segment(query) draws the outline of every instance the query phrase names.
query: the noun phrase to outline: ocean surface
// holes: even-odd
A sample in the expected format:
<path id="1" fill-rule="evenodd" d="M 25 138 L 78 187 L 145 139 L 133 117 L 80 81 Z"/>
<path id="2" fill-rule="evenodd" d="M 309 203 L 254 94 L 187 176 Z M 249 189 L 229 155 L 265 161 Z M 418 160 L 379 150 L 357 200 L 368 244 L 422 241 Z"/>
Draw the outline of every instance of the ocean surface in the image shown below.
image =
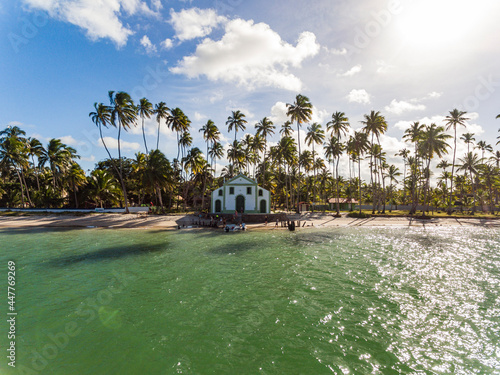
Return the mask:
<path id="1" fill-rule="evenodd" d="M 0 359 L 0 374 L 93 374 L 471 374 L 500 374 L 500 230 L 479 227 L 455 228 L 390 228 L 386 227 L 284 231 L 260 231 L 240 233 L 188 230 L 176 232 L 157 230 L 83 229 L 0 230 L 0 284 L 3 321 L 0 325 L 0 341 L 3 353 Z M 16 262 L 15 328 L 16 369 L 8 367 L 8 332 L 7 267 L 9 261 Z"/>

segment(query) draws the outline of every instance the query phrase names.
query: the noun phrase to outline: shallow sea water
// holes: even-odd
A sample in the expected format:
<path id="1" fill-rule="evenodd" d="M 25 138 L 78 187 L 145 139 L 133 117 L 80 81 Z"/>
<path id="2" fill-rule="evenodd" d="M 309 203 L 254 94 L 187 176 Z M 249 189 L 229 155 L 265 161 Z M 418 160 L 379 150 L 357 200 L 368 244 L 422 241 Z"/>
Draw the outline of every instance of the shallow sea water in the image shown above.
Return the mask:
<path id="1" fill-rule="evenodd" d="M 359 228 L 233 233 L 187 230 L 177 232 L 154 230 L 81 229 L 0 230 L 0 263 L 3 312 L 7 312 L 7 261 L 16 262 L 16 370 L 9 368 L 5 356 L 0 361 L 0 374 L 393 374 L 500 374 L 500 230 L 484 228 L 441 228 Z M 8 324 L 4 321 L 0 330 L 0 343 L 6 348 Z"/>

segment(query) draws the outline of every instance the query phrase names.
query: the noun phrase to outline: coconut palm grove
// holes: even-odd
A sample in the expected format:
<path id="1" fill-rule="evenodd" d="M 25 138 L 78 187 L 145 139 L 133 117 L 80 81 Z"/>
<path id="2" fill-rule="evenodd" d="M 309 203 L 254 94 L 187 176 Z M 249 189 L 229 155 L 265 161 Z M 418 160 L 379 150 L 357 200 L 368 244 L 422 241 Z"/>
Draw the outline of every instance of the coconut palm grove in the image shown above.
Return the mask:
<path id="1" fill-rule="evenodd" d="M 180 108 L 170 108 L 164 101 L 153 105 L 146 97 L 135 102 L 128 93 L 109 91 L 109 103 L 94 103 L 89 114 L 89 126 L 97 127 L 109 158 L 97 162 L 93 170 L 84 171 L 78 163 L 78 151 L 55 138 L 44 144 L 34 137 L 26 137 L 26 131 L 16 126 L 8 126 L 0 132 L 0 206 L 12 208 L 79 208 L 149 206 L 155 214 L 194 211 L 209 212 L 209 192 L 222 185 L 224 181 L 240 173 L 254 179 L 272 194 L 273 210 L 296 211 L 301 202 L 309 204 L 310 210 L 325 210 L 333 208 L 332 213 L 339 214 L 342 200 L 372 205 L 372 213 L 385 213 L 402 205 L 408 208 L 409 214 L 426 213 L 437 210 L 458 214 L 473 214 L 479 210 L 495 214 L 500 192 L 500 151 L 486 141 L 477 139 L 473 133 L 465 133 L 461 138 L 467 145 L 467 153 L 457 154 L 457 128 L 467 128 L 467 113 L 456 109 L 449 111 L 443 125 L 414 122 L 405 132 L 402 140 L 410 147 L 402 149 L 396 154 L 403 162 L 403 170 L 386 162 L 387 154 L 381 146 L 380 137 L 390 127 L 381 111 L 372 111 L 364 115 L 361 128 L 353 132 L 348 114 L 340 111 L 333 112 L 329 121 L 323 124 L 311 123 L 312 105 L 309 98 L 299 94 L 287 107 L 288 121 L 277 125 L 267 117 L 251 125 L 242 111 L 231 111 L 225 124 L 216 124 L 210 119 L 199 129 L 207 145 L 202 149 L 192 146 L 191 121 Z M 133 127 L 143 127 L 144 150 L 129 158 L 122 156 L 120 144 L 121 135 Z M 160 146 L 160 129 L 167 127 L 177 138 L 177 156 L 172 160 L 167 159 Z M 154 117 L 158 127 L 156 144 L 147 145 L 143 121 Z M 113 154 L 102 135 L 103 128 L 115 129 L 118 142 L 117 153 Z M 234 133 L 234 140 L 226 149 L 220 141 L 222 128 Z M 339 174 L 340 159 L 349 161 L 348 175 Z M 219 173 L 215 173 L 218 161 L 225 156 L 229 162 Z M 277 144 L 269 145 L 269 136 L 280 134 Z M 445 162 L 443 155 L 453 155 L 452 163 Z M 328 206 L 329 198 L 336 198 L 334 207 Z M 305 131 L 305 140 L 300 139 L 300 129 Z M 306 144 L 312 150 L 302 150 Z"/>

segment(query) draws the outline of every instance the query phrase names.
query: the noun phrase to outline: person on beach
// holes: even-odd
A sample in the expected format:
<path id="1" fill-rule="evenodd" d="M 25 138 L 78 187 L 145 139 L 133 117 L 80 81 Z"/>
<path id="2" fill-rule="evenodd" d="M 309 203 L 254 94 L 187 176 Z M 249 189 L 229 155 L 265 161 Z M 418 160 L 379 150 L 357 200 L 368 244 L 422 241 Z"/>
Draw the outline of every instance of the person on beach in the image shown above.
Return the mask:
<path id="1" fill-rule="evenodd" d="M 267 226 L 268 222 L 268 217 L 266 214 L 265 219 L 265 226 Z"/>

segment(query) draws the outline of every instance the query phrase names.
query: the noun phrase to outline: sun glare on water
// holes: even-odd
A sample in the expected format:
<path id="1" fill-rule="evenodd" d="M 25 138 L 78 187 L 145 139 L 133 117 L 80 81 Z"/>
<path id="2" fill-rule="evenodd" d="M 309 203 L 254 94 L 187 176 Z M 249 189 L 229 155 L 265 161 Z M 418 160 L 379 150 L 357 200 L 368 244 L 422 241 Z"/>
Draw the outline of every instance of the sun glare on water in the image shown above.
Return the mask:
<path id="1" fill-rule="evenodd" d="M 493 16 L 491 9 L 495 8 L 495 0 L 472 1 L 466 0 L 420 0 L 418 1 L 411 1 L 404 7 L 402 12 L 396 19 L 398 36 L 404 41 L 411 44 L 416 47 L 420 46 L 429 48 L 436 47 L 441 47 L 444 45 L 456 45 L 466 40 L 480 28 L 482 23 L 488 17 Z"/>

